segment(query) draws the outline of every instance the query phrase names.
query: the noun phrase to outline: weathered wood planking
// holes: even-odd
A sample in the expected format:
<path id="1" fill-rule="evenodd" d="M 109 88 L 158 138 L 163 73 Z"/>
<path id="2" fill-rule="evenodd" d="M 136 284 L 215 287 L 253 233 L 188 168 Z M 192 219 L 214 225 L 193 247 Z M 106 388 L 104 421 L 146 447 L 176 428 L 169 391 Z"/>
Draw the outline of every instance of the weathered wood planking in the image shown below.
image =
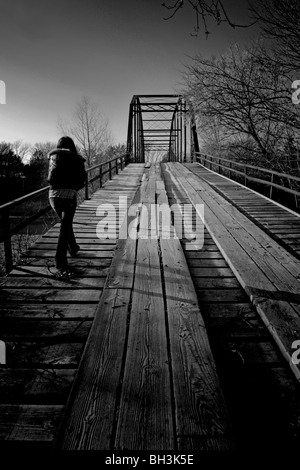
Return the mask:
<path id="1" fill-rule="evenodd" d="M 206 182 L 198 180 L 188 169 L 184 171 L 175 164 L 169 169 L 194 203 L 205 203 L 205 222 L 213 238 L 242 285 L 251 298 L 262 318 L 275 340 L 298 380 L 300 379 L 299 367 L 293 363 L 291 357 L 293 353 L 292 344 L 294 340 L 300 336 L 300 327 L 297 314 L 290 302 L 299 298 L 300 286 L 299 281 L 296 276 L 298 269 L 298 264 L 295 258 L 278 245 L 259 228 L 233 207 L 211 188 Z M 280 312 L 284 312 L 284 321 Z M 267 239 L 268 245 L 264 244 Z"/>
<path id="2" fill-rule="evenodd" d="M 171 397 L 171 386 L 169 373 L 164 301 L 163 297 L 159 258 L 156 240 L 144 240 L 138 242 L 136 269 L 133 291 L 128 344 L 116 438 L 116 449 L 152 450 L 174 449 Z"/>
<path id="3" fill-rule="evenodd" d="M 125 365 L 122 390 L 116 434 L 116 449 L 126 448 L 140 450 L 155 449 L 174 449 L 171 395 L 171 387 L 168 363 L 167 336 L 165 320 L 165 311 L 157 239 L 147 238 L 151 235 L 150 212 L 150 204 L 155 204 L 156 174 L 155 168 L 153 164 L 150 169 L 145 171 L 145 177 L 141 185 L 140 194 L 140 202 L 147 211 L 141 212 L 139 232 L 140 237 L 137 246 L 136 268 L 133 287 L 126 361 Z"/>
<path id="4" fill-rule="evenodd" d="M 27 404 L 60 404 L 66 400 L 70 390 L 70 387 L 75 377 L 76 369 L 22 369 L 0 368 L 0 403 L 16 404 L 20 403 Z"/>
<path id="5" fill-rule="evenodd" d="M 29 319 L 23 320 L 19 318 L 17 323 L 13 317 L 8 319 L 1 319 L 0 323 L 1 331 L 1 339 L 6 342 L 21 341 L 34 341 L 32 342 L 50 340 L 54 338 L 58 338 L 62 341 L 71 342 L 82 342 L 86 340 L 91 324 L 91 319 L 84 319 L 78 322 L 78 319 L 65 321 L 60 319 L 49 322 L 49 320 L 33 320 Z"/>
<path id="6" fill-rule="evenodd" d="M 162 261 L 164 269 L 164 283 L 166 295 L 171 354 L 173 367 L 172 372 L 176 405 L 175 410 L 177 421 L 177 427 L 176 431 L 179 449 L 185 449 L 211 450 L 232 448 L 233 444 L 230 437 L 231 429 L 226 405 L 219 381 L 204 322 L 199 307 L 197 297 L 180 242 L 177 238 L 168 239 L 161 237 L 160 242 Z M 158 203 L 168 203 L 167 195 L 163 184 L 159 192 Z"/>
<path id="7" fill-rule="evenodd" d="M 57 448 L 68 449 L 110 449 L 113 444 L 115 415 L 120 384 L 128 330 L 128 314 L 131 301 L 131 289 L 133 285 L 135 258 L 136 240 L 128 237 L 118 240 L 115 253 L 99 304 L 96 310 L 93 323 L 81 361 L 77 377 L 74 383 L 56 445 Z"/>
<path id="8" fill-rule="evenodd" d="M 128 197 L 129 202 L 139 183 L 144 166 L 137 166 L 134 171 L 125 169 L 124 176 L 129 172 L 130 188 L 122 188 L 122 178 L 113 183 L 114 187 L 113 198 L 110 191 L 99 198 L 101 190 L 93 196 L 91 200 L 79 206 L 74 228 L 77 240 L 81 245 L 81 252 L 70 263 L 77 268 L 78 277 L 68 280 L 58 280 L 53 277 L 53 262 L 59 230 L 58 224 L 38 240 L 6 278 L 0 278 L 0 289 L 1 305 L 0 319 L 1 339 L 6 341 L 7 355 L 7 366 L 0 367 L 1 386 L 0 391 L 0 439 L 7 444 L 31 444 L 40 447 L 42 442 L 53 444 L 66 400 L 78 366 L 100 296 L 102 292 L 114 252 L 117 238 L 99 239 L 96 235 L 97 220 L 95 216 L 98 205 L 104 202 L 114 204 L 118 203 L 117 191 Z M 124 202 L 116 211 L 123 219 L 125 212 Z"/>
<path id="9" fill-rule="evenodd" d="M 208 338 L 205 325 L 199 307 L 198 300 L 179 239 L 173 238 L 167 239 L 161 235 L 160 242 L 161 256 L 162 260 L 170 342 L 170 348 L 172 363 L 172 375 L 174 388 L 177 444 L 179 449 L 210 450 L 233 448 L 233 442 L 230 436 L 231 428 L 227 408 L 217 373 Z M 168 198 L 163 180 L 159 187 L 157 200 L 159 204 L 168 203 Z"/>
<path id="10" fill-rule="evenodd" d="M 181 440 L 184 436 L 189 436 L 190 449 L 200 448 L 200 441 L 204 449 L 226 449 L 231 447 L 229 438 L 230 430 L 225 401 L 220 386 L 203 319 L 200 313 L 197 298 L 179 240 L 174 239 L 170 240 L 162 239 L 161 245 L 168 313 L 173 371 L 174 386 L 176 403 L 177 435 L 180 440 L 179 445 L 181 449 L 186 448 L 180 446 Z"/>
<path id="11" fill-rule="evenodd" d="M 115 411 L 118 388 L 120 384 L 120 377 L 126 337 L 128 307 L 130 300 L 130 289 L 124 289 L 120 290 L 107 288 L 104 292 L 95 315 L 94 322 L 82 357 L 78 374 L 74 384 L 68 405 L 61 433 L 57 443 L 58 448 L 72 450 L 111 449 L 112 432 L 115 416 Z"/>
<path id="12" fill-rule="evenodd" d="M 162 200 L 163 184 L 161 180 L 159 167 L 153 165 L 145 173 L 136 202 L 142 203 L 148 210 L 140 213 L 139 239 L 119 240 L 109 274 L 98 309 L 103 314 L 95 318 L 62 430 L 57 446 L 66 449 L 175 449 L 180 441 L 188 441 L 189 448 L 199 448 L 199 436 L 203 436 L 201 448 L 228 448 L 228 438 L 222 439 L 227 423 L 223 419 L 226 413 L 213 362 L 203 325 L 199 327 L 198 309 L 194 307 L 190 318 L 187 309 L 190 305 L 190 299 L 186 300 L 181 296 L 179 301 L 173 305 L 173 293 L 181 289 L 182 278 L 175 277 L 175 288 L 167 276 L 167 291 L 163 290 L 164 281 L 162 269 L 176 271 L 177 256 L 173 259 L 174 251 L 166 245 L 168 266 L 163 263 L 160 242 L 149 224 L 150 205 Z M 180 306 L 188 302 L 183 314 L 188 317 L 185 324 L 186 341 L 181 340 L 182 322 L 171 321 L 173 330 L 169 331 L 173 307 L 179 316 Z M 97 365 L 108 362 L 114 371 L 109 395 L 104 394 L 103 387 L 105 372 Z M 114 298 L 115 288 L 127 298 L 122 311 L 115 319 L 111 303 Z M 116 346 L 112 339 L 117 328 L 110 328 L 105 337 L 103 331 L 103 315 L 110 318 L 109 322 L 118 322 L 119 339 Z M 193 295 L 193 300 L 198 304 L 187 269 L 184 273 L 186 285 L 184 292 Z M 183 363 L 177 364 L 182 343 L 186 344 Z M 174 405 L 178 423 L 173 422 Z M 208 387 L 200 386 L 201 381 L 210 383 Z M 174 356 L 170 365 L 169 361 L 169 350 Z M 183 256 L 181 247 L 177 239 L 177 247 Z M 107 355 L 111 349 L 110 356 L 113 362 L 109 362 Z M 205 363 L 201 364 L 200 358 L 205 357 Z M 171 398 L 175 391 L 176 402 Z M 187 334 L 188 324 L 192 330 Z M 172 335 L 172 348 L 169 342 Z"/>
<path id="13" fill-rule="evenodd" d="M 234 432 L 238 447 L 246 449 L 260 448 L 262 442 L 267 446 L 266 435 L 272 449 L 276 441 L 281 448 L 286 443 L 297 448 L 300 431 L 299 421 L 300 413 L 300 401 L 298 392 L 290 392 L 297 387 L 293 375 L 274 345 L 271 339 L 270 334 L 252 305 L 247 298 L 243 303 L 237 303 L 234 298 L 224 297 L 223 289 L 227 289 L 227 280 L 236 280 L 230 268 L 206 267 L 192 268 L 190 264 L 193 258 L 204 251 L 206 246 L 187 251 L 188 244 L 182 243 L 198 295 L 201 310 L 203 313 L 212 343 L 213 350 L 221 376 L 222 385 L 227 397 L 231 415 L 234 423 Z M 199 279 L 210 290 L 210 282 L 218 281 L 218 289 L 213 288 L 213 296 L 209 302 L 205 302 L 202 295 L 203 291 L 196 286 Z M 178 184 L 169 174 L 164 171 L 168 194 L 174 194 L 173 188 Z M 186 198 L 177 195 L 177 203 L 182 204 L 186 202 Z M 204 448 L 205 444 L 203 440 L 199 439 L 199 449 Z M 181 442 L 191 441 L 184 438 Z M 281 421 L 277 416 L 285 417 Z M 275 418 L 273 409 L 277 410 Z M 205 233 L 205 240 L 209 237 Z M 197 442 L 194 438 L 194 447 Z"/>
<path id="14" fill-rule="evenodd" d="M 286 248 L 299 252 L 299 245 L 293 245 L 289 234 L 291 230 L 296 231 L 300 234 L 300 216 L 299 214 L 280 205 L 248 188 L 238 184 L 232 180 L 228 181 L 224 176 L 216 174 L 198 164 L 186 164 L 185 166 L 195 174 L 210 184 L 242 211 L 269 234 Z"/>
<path id="15" fill-rule="evenodd" d="M 0 425 L 0 440 L 7 441 L 22 442 L 20 443 L 31 442 L 52 442 L 63 411 L 63 406 L 59 405 L 5 405 L 0 405 L 0 414 L 1 418 Z"/>
<path id="16" fill-rule="evenodd" d="M 49 368 L 53 369 L 60 368 L 77 368 L 78 366 L 84 345 L 82 341 L 75 343 L 65 342 L 59 337 L 46 341 L 26 341 L 26 339 L 22 341 L 9 341 L 6 343 L 9 360 L 8 364 L 10 368 Z"/>

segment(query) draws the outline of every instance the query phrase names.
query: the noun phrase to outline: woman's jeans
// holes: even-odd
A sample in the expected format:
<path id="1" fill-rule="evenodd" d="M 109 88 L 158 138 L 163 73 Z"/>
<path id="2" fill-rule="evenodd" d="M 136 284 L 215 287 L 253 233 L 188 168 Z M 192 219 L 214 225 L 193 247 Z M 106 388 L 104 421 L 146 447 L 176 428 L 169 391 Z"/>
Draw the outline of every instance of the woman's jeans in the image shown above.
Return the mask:
<path id="1" fill-rule="evenodd" d="M 72 225 L 77 203 L 76 198 L 70 199 L 71 198 L 50 197 L 49 200 L 51 206 L 60 218 L 61 223 L 60 228 L 55 259 L 57 269 L 64 269 L 68 266 L 67 257 L 67 251 L 74 252 L 78 251 L 78 246 L 76 242 L 74 234 Z"/>

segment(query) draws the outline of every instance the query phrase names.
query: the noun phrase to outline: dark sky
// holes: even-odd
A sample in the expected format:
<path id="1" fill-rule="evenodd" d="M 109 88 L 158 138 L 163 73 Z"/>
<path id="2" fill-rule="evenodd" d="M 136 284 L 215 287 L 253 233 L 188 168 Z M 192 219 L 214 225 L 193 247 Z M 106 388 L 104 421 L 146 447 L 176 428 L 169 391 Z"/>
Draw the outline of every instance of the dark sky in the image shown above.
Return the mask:
<path id="1" fill-rule="evenodd" d="M 0 0 L 1 27 L 0 32 L 0 79 L 6 83 L 6 105 L 0 105 L 0 140 L 13 141 L 19 139 L 30 142 L 56 141 L 59 136 L 57 125 L 59 116 L 68 120 L 78 99 L 85 95 L 98 103 L 110 122 L 115 143 L 125 142 L 129 104 L 133 94 L 173 93 L 179 91 L 182 71 L 190 56 L 200 53 L 207 55 L 224 51 L 231 42 L 244 42 L 257 34 L 257 28 L 231 30 L 226 24 L 219 27 L 212 25 L 210 37 L 207 41 L 201 31 L 197 37 L 193 37 L 194 15 L 191 9 L 186 6 L 172 20 L 166 21 L 167 12 L 162 6 L 163 0 Z M 224 0 L 233 21 L 247 22 L 247 0 Z"/>

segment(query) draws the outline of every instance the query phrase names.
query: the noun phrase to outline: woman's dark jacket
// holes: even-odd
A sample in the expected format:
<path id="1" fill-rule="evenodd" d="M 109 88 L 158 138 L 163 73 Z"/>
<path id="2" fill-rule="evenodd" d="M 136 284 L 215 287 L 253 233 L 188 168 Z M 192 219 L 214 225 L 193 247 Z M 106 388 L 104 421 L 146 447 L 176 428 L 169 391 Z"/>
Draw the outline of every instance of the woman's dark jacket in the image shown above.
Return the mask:
<path id="1" fill-rule="evenodd" d="M 49 163 L 49 168 L 48 179 L 51 189 L 71 189 L 78 190 L 83 187 L 86 179 L 85 160 L 82 156 L 67 149 L 55 149 L 48 153 Z"/>

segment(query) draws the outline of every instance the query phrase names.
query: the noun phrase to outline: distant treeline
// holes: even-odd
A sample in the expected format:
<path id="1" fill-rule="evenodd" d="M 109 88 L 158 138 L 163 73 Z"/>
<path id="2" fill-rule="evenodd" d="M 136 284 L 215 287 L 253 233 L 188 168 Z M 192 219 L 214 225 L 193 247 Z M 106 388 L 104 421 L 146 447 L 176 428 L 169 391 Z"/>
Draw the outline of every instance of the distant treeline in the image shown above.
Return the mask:
<path id="1" fill-rule="evenodd" d="M 23 195 L 34 191 L 48 185 L 47 176 L 48 178 L 48 154 L 50 150 L 56 147 L 55 143 L 48 142 L 44 143 L 38 143 L 33 147 L 18 145 L 14 143 L 0 142 L 0 205 Z M 110 145 L 103 154 L 94 158 L 93 164 L 111 159 L 125 153 L 126 149 L 125 145 Z"/>

